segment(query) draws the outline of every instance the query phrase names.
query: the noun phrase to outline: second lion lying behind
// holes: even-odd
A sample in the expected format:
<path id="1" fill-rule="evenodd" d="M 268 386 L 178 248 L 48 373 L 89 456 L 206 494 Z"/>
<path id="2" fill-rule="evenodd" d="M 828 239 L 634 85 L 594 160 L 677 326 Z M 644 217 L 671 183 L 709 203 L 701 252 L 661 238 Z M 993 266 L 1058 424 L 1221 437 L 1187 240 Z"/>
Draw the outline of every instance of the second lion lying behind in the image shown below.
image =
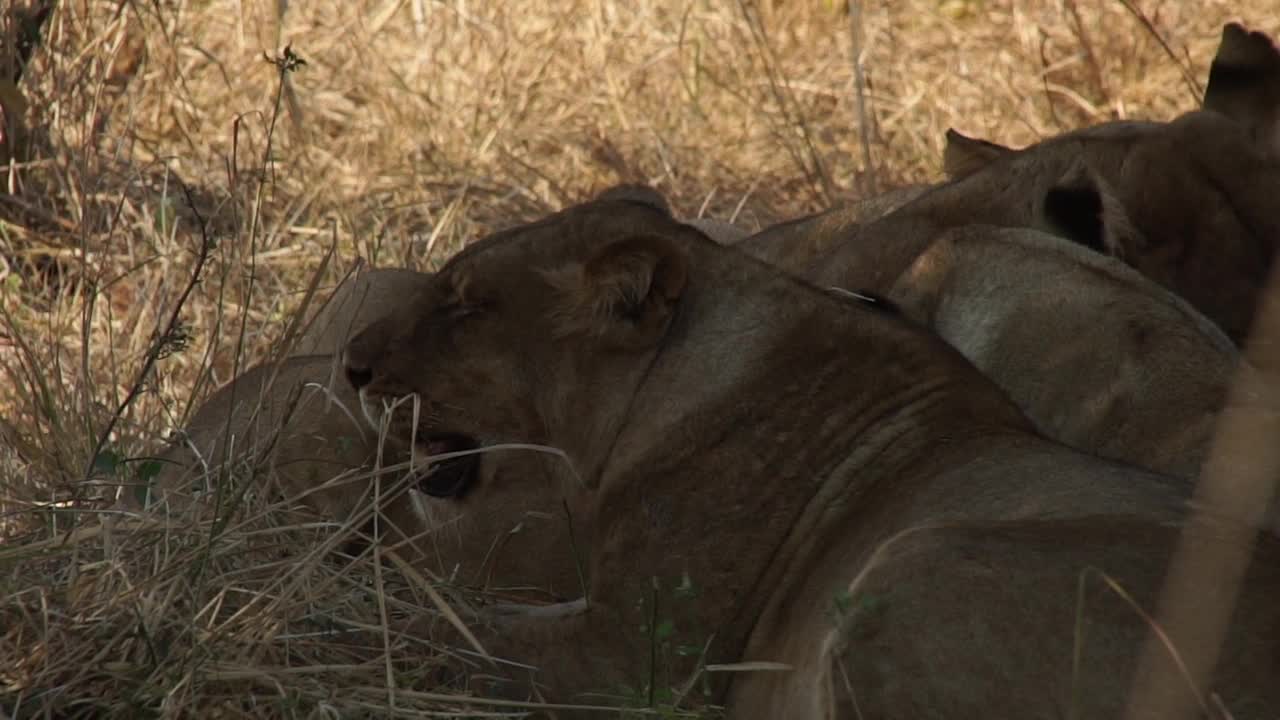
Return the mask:
<path id="1" fill-rule="evenodd" d="M 909 316 L 928 325 L 1002 387 L 1048 437 L 1090 452 L 1189 479 L 1197 478 L 1239 357 L 1236 347 L 1214 324 L 1181 299 L 1120 262 L 1050 235 L 1030 230 L 969 226 L 945 232 L 925 249 L 887 292 Z"/>

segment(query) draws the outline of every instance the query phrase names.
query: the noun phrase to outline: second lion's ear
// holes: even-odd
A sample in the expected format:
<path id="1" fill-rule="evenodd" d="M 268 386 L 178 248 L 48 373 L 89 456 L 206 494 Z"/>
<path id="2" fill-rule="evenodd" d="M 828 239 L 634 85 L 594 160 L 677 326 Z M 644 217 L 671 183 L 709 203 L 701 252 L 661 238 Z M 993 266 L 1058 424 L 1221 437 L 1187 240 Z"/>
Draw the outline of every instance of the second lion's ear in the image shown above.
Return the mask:
<path id="1" fill-rule="evenodd" d="M 1266 35 L 1260 32 L 1250 32 L 1238 23 L 1228 23 L 1223 29 L 1220 46 L 1211 66 L 1203 103 L 1204 109 L 1218 112 L 1244 125 L 1271 152 L 1280 152 L 1280 48 Z"/>
<path id="2" fill-rule="evenodd" d="M 641 350 L 657 345 L 665 334 L 688 279 L 688 254 L 673 242 L 661 236 L 644 234 L 632 236 L 603 245 L 582 265 L 547 273 L 558 295 L 557 318 L 561 335 L 586 335 L 596 338 L 606 348 L 622 350 Z"/>
<path id="3" fill-rule="evenodd" d="M 1076 162 L 1046 191 L 1039 205 L 1039 228 L 1101 253 L 1124 258 L 1126 254 L 1132 252 L 1143 244 L 1141 235 L 1131 221 L 1121 199 L 1102 176 L 1095 172 L 1083 162 Z"/>
<path id="4" fill-rule="evenodd" d="M 647 185 L 632 183 L 626 183 L 613 186 L 603 191 L 595 197 L 595 202 L 610 201 L 626 201 L 646 205 L 658 210 L 671 217 L 671 208 L 665 197 L 655 189 Z"/>
<path id="5" fill-rule="evenodd" d="M 944 151 L 944 173 L 953 180 L 965 177 L 985 168 L 992 163 L 1017 151 L 992 142 L 964 135 L 953 129 L 948 129 L 945 136 L 946 144 Z"/>

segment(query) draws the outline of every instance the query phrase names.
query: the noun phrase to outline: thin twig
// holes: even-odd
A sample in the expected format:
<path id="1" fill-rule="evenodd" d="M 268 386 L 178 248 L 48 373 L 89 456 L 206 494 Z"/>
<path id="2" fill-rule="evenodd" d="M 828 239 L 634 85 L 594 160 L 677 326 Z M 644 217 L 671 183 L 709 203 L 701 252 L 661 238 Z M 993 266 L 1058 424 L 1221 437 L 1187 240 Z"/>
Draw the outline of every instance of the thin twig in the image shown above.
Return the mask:
<path id="1" fill-rule="evenodd" d="M 1078 9 L 1075 0 L 1067 0 L 1065 6 L 1077 39 L 1084 54 L 1085 63 L 1090 73 L 1091 78 L 1102 104 L 1111 105 L 1111 94 L 1107 88 L 1101 66 Z"/>
<path id="2" fill-rule="evenodd" d="M 866 86 L 863 63 L 863 47 L 864 31 L 862 7 L 860 0 L 848 0 L 848 9 L 851 47 L 851 61 L 853 65 L 854 87 L 859 126 L 859 134 L 869 194 L 873 196 L 878 194 L 876 174 L 872 161 L 870 133 L 870 124 L 866 98 Z"/>
<path id="3" fill-rule="evenodd" d="M 1221 411 L 1208 458 L 1204 464 L 1191 505 L 1193 509 L 1169 566 L 1158 604 L 1159 635 L 1153 630 L 1144 648 L 1132 687 L 1126 718 L 1201 718 L 1203 703 L 1191 704 L 1182 688 L 1186 686 L 1197 696 L 1210 686 L 1228 632 L 1238 596 L 1246 577 L 1260 525 L 1274 519 L 1267 514 L 1280 481 L 1280 446 L 1274 441 L 1280 428 L 1280 265 L 1274 267 L 1260 301 L 1225 407 Z M 1180 655 L 1171 658 L 1167 646 L 1175 648 Z"/>
<path id="4" fill-rule="evenodd" d="M 828 206 L 834 196 L 834 186 L 818 153 L 807 123 L 798 111 L 792 116 L 791 107 L 794 103 L 788 92 L 784 92 L 776 71 L 777 61 L 757 13 L 751 12 L 742 0 L 737 0 L 737 4 L 752 34 L 752 38 L 761 52 L 770 89 L 783 116 L 783 122 L 789 128 L 799 129 L 809 156 L 809 162 L 786 141 L 785 146 L 807 177 L 811 186 L 817 182 L 821 202 Z"/>
<path id="5" fill-rule="evenodd" d="M 1188 66 L 1177 55 L 1152 23 L 1141 10 L 1137 8 L 1128 0 L 1118 0 L 1158 42 L 1166 54 L 1174 63 L 1182 77 L 1197 106 L 1203 104 L 1203 89 Z"/>
<path id="6" fill-rule="evenodd" d="M 175 344 L 185 337 L 180 316 L 185 304 L 197 285 L 214 245 L 208 234 L 207 222 L 198 209 L 188 186 L 180 179 L 175 177 L 185 195 L 199 226 L 201 243 L 191 275 L 172 310 L 162 332 L 157 333 L 151 346 L 145 354 L 143 366 L 125 398 L 121 402 L 100 434 L 88 459 L 83 475 L 85 483 L 91 479 L 97 458 L 109 440 L 116 425 L 124 413 L 142 391 L 157 361 L 172 352 Z"/>

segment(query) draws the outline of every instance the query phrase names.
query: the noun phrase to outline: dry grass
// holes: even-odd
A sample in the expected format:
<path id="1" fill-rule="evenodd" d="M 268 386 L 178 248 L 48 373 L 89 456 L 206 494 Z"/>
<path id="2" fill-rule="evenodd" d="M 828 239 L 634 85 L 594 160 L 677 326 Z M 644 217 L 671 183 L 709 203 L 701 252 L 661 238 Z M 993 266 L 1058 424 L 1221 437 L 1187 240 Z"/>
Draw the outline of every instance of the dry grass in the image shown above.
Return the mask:
<path id="1" fill-rule="evenodd" d="M 946 127 L 1013 144 L 1112 118 L 1167 118 L 1194 106 L 1223 22 L 1238 18 L 1276 35 L 1272 1 L 911 0 L 863 4 L 860 20 L 869 126 L 860 129 L 849 16 L 837 0 L 504 3 L 416 0 L 291 3 L 244 0 L 137 2 L 64 0 L 45 29 L 45 42 L 23 80 L 35 159 L 2 173 L 8 192 L 0 197 L 0 534 L 0 717 L 136 717 L 163 715 L 320 717 L 454 712 L 457 702 L 434 694 L 432 652 L 402 644 L 356 643 L 349 631 L 378 640 L 384 617 L 433 607 L 409 572 L 382 568 L 370 554 L 352 560 L 315 550 L 337 547 L 341 532 L 327 527 L 278 527 L 255 499 L 217 523 L 113 527 L 105 510 L 115 482 L 131 477 L 197 399 L 276 347 L 314 278 L 328 288 L 357 262 L 427 267 L 474 236 L 545 213 L 622 180 L 654 183 L 683 214 L 732 217 L 750 229 L 898 183 L 937 179 Z M 271 62 L 287 44 L 307 63 L 293 73 Z M 180 301 L 207 243 L 210 253 L 190 296 Z"/>

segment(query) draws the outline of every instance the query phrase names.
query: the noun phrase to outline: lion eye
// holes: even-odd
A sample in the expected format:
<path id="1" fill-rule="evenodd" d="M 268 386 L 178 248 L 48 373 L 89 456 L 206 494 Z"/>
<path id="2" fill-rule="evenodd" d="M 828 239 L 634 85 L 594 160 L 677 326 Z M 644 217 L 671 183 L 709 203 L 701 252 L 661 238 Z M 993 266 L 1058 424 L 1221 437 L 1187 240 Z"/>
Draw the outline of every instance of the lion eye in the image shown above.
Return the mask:
<path id="1" fill-rule="evenodd" d="M 460 302 L 451 304 L 446 308 L 448 315 L 452 318 L 460 318 L 472 315 L 482 309 L 482 306 Z"/>
<path id="2" fill-rule="evenodd" d="M 472 295 L 465 297 L 455 293 L 445 305 L 444 309 L 450 318 L 460 318 L 473 315 L 489 308 L 491 303 L 482 298 Z"/>
<path id="3" fill-rule="evenodd" d="M 451 319 L 457 319 L 473 315 L 489 308 L 492 304 L 489 300 L 487 294 L 470 281 L 468 276 L 460 274 L 448 285 L 441 312 Z"/>

